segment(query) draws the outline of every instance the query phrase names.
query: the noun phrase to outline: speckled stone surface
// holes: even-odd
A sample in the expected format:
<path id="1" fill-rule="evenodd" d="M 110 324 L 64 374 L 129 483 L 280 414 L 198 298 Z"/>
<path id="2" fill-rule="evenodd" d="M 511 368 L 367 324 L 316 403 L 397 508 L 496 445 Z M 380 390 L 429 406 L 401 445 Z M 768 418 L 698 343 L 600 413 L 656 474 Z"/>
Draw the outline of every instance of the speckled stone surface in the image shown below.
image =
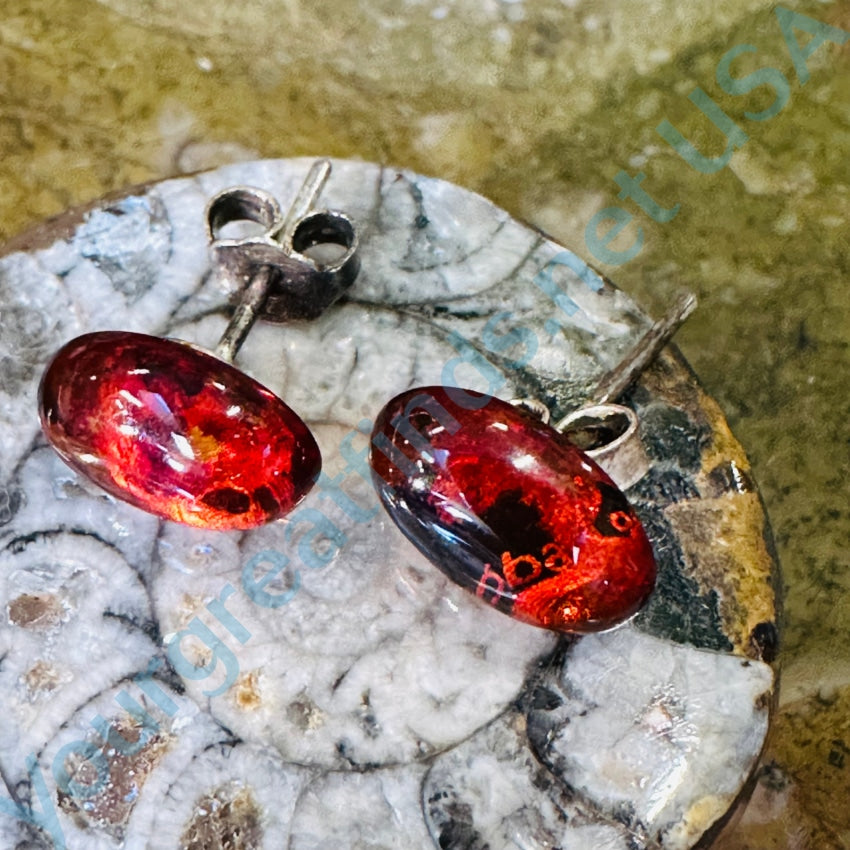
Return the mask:
<path id="1" fill-rule="evenodd" d="M 6 618 L 0 637 L 30 663 L 61 663 L 60 648 L 74 657 L 49 684 L 51 710 L 29 725 L 45 694 L 19 673 L 4 697 L 9 718 L 0 765 L 9 784 L 38 807 L 38 787 L 27 781 L 26 749 L 31 746 L 70 847 L 141 847 L 161 822 L 176 842 L 197 819 L 198 800 L 227 795 L 229 813 L 256 811 L 268 834 L 251 848 L 284 834 L 293 848 L 392 847 L 524 847 L 689 848 L 732 807 L 762 749 L 774 687 L 776 596 L 766 525 L 745 457 L 716 407 L 675 352 L 667 352 L 625 399 L 638 411 L 650 471 L 627 491 L 651 538 L 659 561 L 659 584 L 646 609 L 621 629 L 582 639 L 561 638 L 507 619 L 448 582 L 410 546 L 380 510 L 363 468 L 364 432 L 387 398 L 411 386 L 454 380 L 504 397 L 537 396 L 559 417 L 581 403 L 596 380 L 632 346 L 649 322 L 630 299 L 563 249 L 481 198 L 445 182 L 368 164 L 337 161 L 321 203 L 346 210 L 361 227 L 362 272 L 348 296 L 315 322 L 257 326 L 239 356 L 239 365 L 279 394 L 311 425 L 323 450 L 326 477 L 288 520 L 242 534 L 210 533 L 159 522 L 100 493 L 67 469 L 44 447 L 34 416 L 36 381 L 53 343 L 88 330 L 120 328 L 172 335 L 211 347 L 225 326 L 230 294 L 209 271 L 202 215 L 207 198 L 231 184 L 260 185 L 286 202 L 294 196 L 310 160 L 251 162 L 161 184 L 102 204 L 34 236 L 0 261 L 5 303 L 27 320 L 3 339 L 20 368 L 0 383 L 3 417 L 0 465 L 10 499 L 0 538 L 12 583 L 3 589 L 6 612 L 19 611 L 27 571 L 78 575 L 90 559 L 115 576 L 115 600 L 47 586 L 41 607 L 63 615 L 31 626 Z M 57 786 L 76 735 L 110 779 L 80 804 Z M 263 796 L 234 797 L 235 765 L 253 763 L 243 747 L 264 754 L 247 788 L 276 773 L 292 799 L 274 813 Z M 129 756 L 97 739 L 109 722 L 140 740 Z M 218 747 L 225 762 L 184 774 L 177 764 L 199 763 L 204 747 Z M 102 679 L 81 674 L 82 658 L 98 658 Z M 256 577 L 277 564 L 277 578 L 258 594 Z M 511 328 L 527 331 L 515 344 L 503 344 Z M 539 280 L 545 267 L 560 294 Z M 195 803 L 189 785 L 199 776 Z"/>
<path id="2" fill-rule="evenodd" d="M 325 154 L 405 166 L 473 188 L 590 260 L 584 229 L 597 210 L 616 204 L 633 213 L 646 238 L 640 255 L 604 272 L 655 316 L 683 285 L 699 294 L 702 306 L 678 334 L 677 342 L 745 446 L 772 520 L 785 580 L 781 700 L 750 808 L 715 844 L 723 850 L 843 850 L 850 845 L 849 776 L 850 645 L 846 639 L 850 602 L 846 549 L 850 534 L 847 376 L 850 333 L 845 271 L 850 265 L 849 48 L 825 42 L 807 62 L 811 79 L 801 85 L 769 2 L 648 0 L 640 5 L 604 0 L 368 0 L 341 5 L 330 0 L 209 0 L 202 6 L 175 0 L 6 0 L 0 25 L 0 177 L 0 233 L 5 238 L 65 209 L 137 183 L 247 159 Z M 686 97 L 698 84 L 750 137 L 722 170 L 707 176 L 685 165 L 654 130 L 666 118 L 713 154 L 724 144 Z M 733 62 L 734 75 L 775 68 L 789 80 L 790 100 L 779 115 L 759 123 L 745 114 L 768 107 L 774 95 L 767 85 L 737 97 L 720 90 L 715 75 L 721 57 L 735 45 L 757 48 Z M 645 189 L 662 205 L 682 204 L 675 221 L 658 223 L 621 198 L 614 176 L 646 173 Z M 850 31 L 848 0 L 783 0 L 782 6 Z M 0 309 L 0 365 L 12 377 L 27 369 L 5 351 L 6 328 L 29 319 Z M 16 509 L 17 492 L 0 490 L 0 518 Z M 35 350 L 52 331 L 33 327 Z"/>

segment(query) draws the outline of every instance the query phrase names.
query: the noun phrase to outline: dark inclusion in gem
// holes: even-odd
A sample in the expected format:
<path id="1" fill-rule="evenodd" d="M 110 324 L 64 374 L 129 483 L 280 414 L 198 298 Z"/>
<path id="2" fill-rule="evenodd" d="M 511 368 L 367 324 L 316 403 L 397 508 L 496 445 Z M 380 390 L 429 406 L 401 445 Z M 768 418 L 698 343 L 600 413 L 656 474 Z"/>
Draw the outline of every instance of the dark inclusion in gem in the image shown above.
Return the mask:
<path id="1" fill-rule="evenodd" d="M 450 578 L 500 610 L 528 623 L 561 631 L 588 632 L 609 628 L 635 614 L 655 586 L 656 567 L 652 549 L 635 511 L 611 479 L 593 461 L 553 429 L 518 407 L 482 394 L 452 388 L 428 387 L 409 391 L 391 400 L 379 414 L 372 436 L 370 460 L 375 485 L 390 516 L 412 543 Z"/>
<path id="2" fill-rule="evenodd" d="M 184 342 L 127 332 L 110 331 L 88 334 L 72 340 L 56 354 L 42 378 L 38 399 L 42 426 L 49 441 L 68 464 L 117 497 L 161 517 L 194 526 L 220 530 L 253 528 L 289 512 L 312 486 L 321 469 L 320 450 L 306 425 L 287 405 L 266 388 L 231 365 Z"/>

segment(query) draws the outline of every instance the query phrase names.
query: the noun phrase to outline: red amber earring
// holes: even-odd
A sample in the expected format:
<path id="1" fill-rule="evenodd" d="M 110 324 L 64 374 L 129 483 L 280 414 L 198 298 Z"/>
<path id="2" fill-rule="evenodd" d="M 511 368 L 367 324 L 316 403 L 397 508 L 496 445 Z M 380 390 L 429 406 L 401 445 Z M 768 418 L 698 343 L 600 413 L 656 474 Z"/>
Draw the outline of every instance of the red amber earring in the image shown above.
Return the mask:
<path id="1" fill-rule="evenodd" d="M 40 422 L 50 443 L 70 466 L 115 496 L 162 518 L 212 530 L 248 529 L 273 520 L 290 511 L 308 492 L 322 469 L 319 448 L 305 423 L 278 397 L 230 363 L 258 316 L 273 321 L 316 317 L 351 285 L 358 272 L 356 232 L 346 216 L 335 211 L 309 212 L 330 173 L 330 162 L 316 162 L 285 218 L 274 198 L 260 190 L 244 187 L 226 190 L 208 204 L 206 226 L 219 274 L 244 289 L 232 319 L 213 354 L 182 341 L 120 331 L 90 333 L 69 341 L 54 357 L 42 377 L 39 393 Z M 235 239 L 220 239 L 222 228 L 241 220 L 263 226 L 263 236 Z M 331 263 L 319 263 L 306 254 L 313 246 L 331 243 L 345 252 Z"/>
<path id="2" fill-rule="evenodd" d="M 646 468 L 632 411 L 618 405 L 598 404 L 571 415 L 554 428 L 530 411 L 539 409 L 539 402 L 507 402 L 475 392 L 449 387 L 427 387 L 410 390 L 391 400 L 380 412 L 371 437 L 370 458 L 374 483 L 386 510 L 405 536 L 448 577 L 503 612 L 534 625 L 566 632 L 592 632 L 612 627 L 637 613 L 655 586 L 656 566 L 652 548 L 638 517 L 617 484 L 589 455 L 617 448 L 628 458 L 625 487 L 635 482 Z M 598 385 L 593 400 L 602 404 L 621 395 L 662 348 L 696 304 L 689 295 L 645 335 L 632 353 Z"/>

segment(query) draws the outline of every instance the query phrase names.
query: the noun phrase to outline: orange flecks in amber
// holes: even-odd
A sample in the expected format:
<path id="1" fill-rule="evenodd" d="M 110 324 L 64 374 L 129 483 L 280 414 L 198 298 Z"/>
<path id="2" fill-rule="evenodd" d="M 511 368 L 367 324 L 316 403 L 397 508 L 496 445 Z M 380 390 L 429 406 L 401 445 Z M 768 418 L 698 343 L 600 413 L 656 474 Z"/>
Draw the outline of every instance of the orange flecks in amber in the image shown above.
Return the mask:
<path id="1" fill-rule="evenodd" d="M 319 448 L 304 422 L 276 396 L 231 365 L 185 343 L 126 332 L 104 332 L 84 335 L 68 343 L 54 358 L 43 376 L 39 396 L 42 425 L 48 439 L 68 464 L 117 497 L 161 517 L 195 526 L 220 530 L 253 528 L 287 513 L 308 492 L 320 471 Z"/>
<path id="2" fill-rule="evenodd" d="M 464 390 L 473 403 L 465 407 L 440 386 L 409 391 L 392 400 L 380 413 L 373 432 L 370 458 L 374 480 L 386 509 L 407 537 L 448 576 L 500 610 L 537 625 L 563 631 L 594 631 L 610 627 L 632 616 L 646 600 L 654 585 L 656 568 L 652 549 L 638 518 L 620 490 L 596 464 L 553 429 L 506 402 Z"/>
<path id="3" fill-rule="evenodd" d="M 189 430 L 187 437 L 195 458 L 204 462 L 208 462 L 213 460 L 218 456 L 221 447 L 218 440 L 213 436 L 204 434 L 199 428 L 195 427 Z"/>

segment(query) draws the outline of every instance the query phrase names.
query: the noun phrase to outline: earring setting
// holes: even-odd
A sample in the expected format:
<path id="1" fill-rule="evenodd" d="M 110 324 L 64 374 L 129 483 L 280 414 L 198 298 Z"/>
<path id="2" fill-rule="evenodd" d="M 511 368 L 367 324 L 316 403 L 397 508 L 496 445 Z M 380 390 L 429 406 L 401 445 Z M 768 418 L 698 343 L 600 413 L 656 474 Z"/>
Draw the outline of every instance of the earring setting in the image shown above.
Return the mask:
<path id="1" fill-rule="evenodd" d="M 59 351 L 43 377 L 40 393 L 42 425 L 52 445 L 71 467 L 87 476 L 109 493 L 163 518 L 195 526 L 217 529 L 249 529 L 290 511 L 309 490 L 322 467 L 318 447 L 307 426 L 283 401 L 235 367 L 184 342 L 119 331 L 94 333 L 75 338 Z"/>
<path id="2" fill-rule="evenodd" d="M 577 443 L 596 454 L 628 487 L 645 473 L 635 417 L 630 409 L 610 403 L 625 392 L 664 346 L 697 305 L 693 295 L 681 297 L 664 318 L 653 325 L 624 360 L 601 379 L 592 394 L 592 402 L 550 427 L 546 405 L 529 399 L 510 403 L 487 395 L 452 387 L 427 387 L 406 391 L 388 402 L 378 417 L 371 437 L 370 456 L 374 484 L 388 513 L 407 538 L 452 580 L 503 612 L 537 626 L 564 632 L 593 632 L 613 627 L 638 612 L 654 588 L 657 570 L 653 551 L 639 518 L 615 481 Z"/>
<path id="3" fill-rule="evenodd" d="M 383 409 L 373 431 L 371 461 L 374 482 L 384 505 L 399 528 L 445 575 L 502 611 L 534 625 L 561 631 L 596 631 L 613 626 L 638 611 L 654 586 L 656 567 L 650 543 L 632 507 L 608 475 L 561 434 L 520 407 L 489 396 L 443 387 L 427 387 L 400 394 Z"/>
<path id="4" fill-rule="evenodd" d="M 305 423 L 280 398 L 229 363 L 259 315 L 277 321 L 319 311 L 351 285 L 357 272 L 357 238 L 352 224 L 342 213 L 309 211 L 330 172 L 328 161 L 315 163 L 286 218 L 270 196 L 258 190 L 239 188 L 220 193 L 207 208 L 207 230 L 221 269 L 244 285 L 243 297 L 214 355 L 185 342 L 120 331 L 93 332 L 70 341 L 54 357 L 42 377 L 39 393 L 40 422 L 49 441 L 66 462 L 111 494 L 160 517 L 190 525 L 218 530 L 253 528 L 286 514 L 307 494 L 321 471 L 320 449 Z M 229 223 L 248 220 L 266 228 L 262 236 L 239 239 L 217 238 Z M 341 246 L 344 254 L 328 263 L 317 263 L 305 252 L 323 242 Z M 278 293 L 300 290 L 298 306 Z"/>

